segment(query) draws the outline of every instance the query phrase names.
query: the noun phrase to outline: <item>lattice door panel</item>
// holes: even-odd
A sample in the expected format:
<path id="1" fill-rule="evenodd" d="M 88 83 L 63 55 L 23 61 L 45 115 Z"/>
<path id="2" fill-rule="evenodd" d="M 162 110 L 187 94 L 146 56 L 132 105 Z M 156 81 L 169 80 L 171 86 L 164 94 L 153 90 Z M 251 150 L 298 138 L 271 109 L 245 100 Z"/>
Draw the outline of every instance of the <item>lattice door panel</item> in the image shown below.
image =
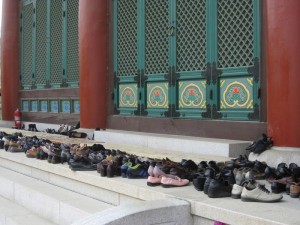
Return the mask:
<path id="1" fill-rule="evenodd" d="M 63 45 L 62 41 L 62 37 L 63 23 L 62 24 L 63 16 L 63 0 L 52 0 L 51 3 L 50 27 L 50 31 L 51 35 L 50 39 L 51 51 L 50 50 L 51 65 L 50 70 L 51 68 L 51 73 L 50 78 L 51 86 L 56 87 L 54 86 L 59 87 L 62 82 L 63 71 L 62 54 Z"/>
<path id="2" fill-rule="evenodd" d="M 203 76 L 207 66 L 207 32 L 206 28 L 207 20 L 207 11 L 206 0 L 183 0 L 177 1 L 176 8 L 176 72 L 179 76 L 178 80 L 177 95 L 177 107 L 181 117 L 195 117 L 199 118 L 206 109 L 207 86 L 206 81 L 206 76 Z"/>
<path id="3" fill-rule="evenodd" d="M 40 85 L 44 86 L 46 84 L 47 68 L 47 0 L 39 0 L 37 1 L 36 2 L 36 83 L 38 86 Z"/>
<path id="4" fill-rule="evenodd" d="M 24 89 L 30 89 L 30 88 L 32 84 L 32 80 L 33 68 L 32 69 L 33 58 L 32 54 L 33 38 L 32 32 L 33 26 L 33 4 L 29 4 L 25 6 L 24 6 L 22 10 L 22 85 Z"/>
<path id="5" fill-rule="evenodd" d="M 259 36 L 259 8 L 259 1 L 255 0 L 234 0 L 230 1 L 222 0 L 217 0 L 217 50 L 215 67 L 212 70 L 212 78 L 214 85 L 214 92 L 217 93 L 217 97 L 214 101 L 214 114 L 217 119 L 248 120 L 259 119 L 257 107 L 259 103 L 258 95 L 259 65 L 259 45 L 257 36 Z"/>
<path id="6" fill-rule="evenodd" d="M 118 69 L 117 67 L 118 76 L 128 76 L 137 75 L 137 15 L 137 0 L 118 0 L 117 21 L 117 56 L 118 62 L 117 60 Z"/>
<path id="7" fill-rule="evenodd" d="M 114 55 L 115 61 L 114 69 L 115 73 L 115 109 L 119 111 L 123 115 L 134 115 L 136 111 L 138 106 L 139 96 L 139 84 L 137 80 L 138 72 L 138 0 L 118 0 L 114 2 L 115 23 L 115 35 L 116 47 Z"/>
<path id="8" fill-rule="evenodd" d="M 218 27 L 217 25 L 218 45 L 218 67 L 221 68 L 248 66 L 252 65 L 254 56 L 253 52 L 254 46 L 254 41 L 253 4 L 253 0 L 217 0 L 217 19 Z"/>
<path id="9" fill-rule="evenodd" d="M 170 15 L 170 1 L 166 0 L 145 0 L 144 22 L 145 36 L 144 44 L 145 52 L 145 59 L 144 64 L 145 68 L 142 72 L 142 87 L 143 99 L 142 103 L 145 107 L 145 114 L 154 117 L 165 117 L 165 112 L 168 111 L 170 103 L 171 88 L 169 85 L 169 79 L 171 75 L 170 44 L 170 38 L 169 30 L 172 22 Z"/>
<path id="10" fill-rule="evenodd" d="M 169 23 L 169 7 L 168 0 L 146 0 L 145 3 L 145 74 L 164 74 L 168 72 L 169 64 L 169 37 L 168 33 Z"/>
<path id="11" fill-rule="evenodd" d="M 79 4 L 79 0 L 68 0 L 67 3 L 67 14 L 66 12 L 67 20 L 67 75 L 66 73 L 67 78 L 67 82 L 76 86 L 78 86 L 79 78 L 79 59 L 78 38 L 78 16 Z"/>

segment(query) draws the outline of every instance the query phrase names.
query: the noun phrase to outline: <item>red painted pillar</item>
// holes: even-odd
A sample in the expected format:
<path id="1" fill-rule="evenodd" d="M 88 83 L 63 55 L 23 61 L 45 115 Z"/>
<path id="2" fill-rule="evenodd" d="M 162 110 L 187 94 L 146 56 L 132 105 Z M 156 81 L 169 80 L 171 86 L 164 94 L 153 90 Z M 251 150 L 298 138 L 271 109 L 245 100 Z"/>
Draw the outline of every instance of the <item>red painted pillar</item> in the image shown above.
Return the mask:
<path id="1" fill-rule="evenodd" d="M 79 0 L 79 50 L 80 72 L 80 124 L 82 128 L 106 128 L 106 112 L 107 108 L 106 103 L 106 97 L 107 83 L 106 79 L 107 73 L 107 59 L 108 55 L 107 38 L 108 34 L 107 27 L 107 0 Z"/>
<path id="2" fill-rule="evenodd" d="M 265 9 L 266 21 L 266 29 L 261 30 L 266 32 L 266 46 L 267 68 L 267 107 L 268 129 L 268 134 L 273 137 L 275 146 L 300 147 L 300 61 L 300 1 L 298 0 L 267 0 Z"/>
<path id="3" fill-rule="evenodd" d="M 16 109 L 19 108 L 19 94 L 20 84 L 19 73 L 20 75 L 19 66 L 20 53 L 19 36 L 19 4 L 20 0 L 3 0 L 2 7 L 2 18 L 1 57 L 1 73 L 2 81 L 1 79 L 2 97 L 2 120 L 13 120 L 13 114 Z"/>

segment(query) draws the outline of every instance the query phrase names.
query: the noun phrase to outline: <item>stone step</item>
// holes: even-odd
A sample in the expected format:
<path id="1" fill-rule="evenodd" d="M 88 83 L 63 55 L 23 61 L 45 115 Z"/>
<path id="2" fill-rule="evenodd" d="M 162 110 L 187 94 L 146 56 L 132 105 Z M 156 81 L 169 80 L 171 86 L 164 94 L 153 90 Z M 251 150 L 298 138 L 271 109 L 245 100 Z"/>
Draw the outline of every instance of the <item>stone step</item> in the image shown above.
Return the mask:
<path id="1" fill-rule="evenodd" d="M 2 197 L 0 197 L 0 225 L 54 225 L 57 223 L 54 223 L 39 216 L 27 209 L 9 200 Z"/>
<path id="2" fill-rule="evenodd" d="M 80 219 L 100 211 L 113 207 L 112 205 L 88 197 L 42 181 L 4 168 L 0 168 L 0 196 L 12 201 L 24 207 L 34 213 L 39 215 L 44 218 L 61 225 L 69 224 Z"/>
<path id="3" fill-rule="evenodd" d="M 171 151 L 176 151 L 183 152 L 189 154 L 193 153 L 198 154 L 215 156 L 230 157 L 237 157 L 242 154 L 247 154 L 245 149 L 251 142 L 247 141 L 231 140 L 223 139 L 205 138 L 188 136 L 174 135 L 159 134 L 140 132 L 125 131 L 119 130 L 108 129 L 106 130 L 94 131 L 94 139 L 97 141 L 102 141 L 106 143 L 116 143 L 128 145 L 140 146 L 150 148 L 159 149 L 163 149 Z"/>

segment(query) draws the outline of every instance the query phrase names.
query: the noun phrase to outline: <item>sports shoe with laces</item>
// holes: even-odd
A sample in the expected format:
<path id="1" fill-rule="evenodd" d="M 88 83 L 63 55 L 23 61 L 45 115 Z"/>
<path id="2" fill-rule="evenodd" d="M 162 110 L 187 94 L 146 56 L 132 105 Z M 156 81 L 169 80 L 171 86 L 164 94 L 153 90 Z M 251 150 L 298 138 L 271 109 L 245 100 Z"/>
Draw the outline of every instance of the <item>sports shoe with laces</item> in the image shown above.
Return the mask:
<path id="1" fill-rule="evenodd" d="M 172 177 L 174 178 L 163 176 L 161 180 L 162 187 L 166 188 L 173 187 L 180 187 L 185 186 L 189 184 L 189 180 L 187 179 L 182 179 L 178 177 Z"/>
<path id="2" fill-rule="evenodd" d="M 280 194 L 271 193 L 268 189 L 266 189 L 264 185 L 256 184 L 254 188 L 247 186 L 244 187 L 242 191 L 241 198 L 242 201 L 257 202 L 267 202 L 265 203 L 271 202 L 275 202 L 279 201 L 284 197 Z"/>

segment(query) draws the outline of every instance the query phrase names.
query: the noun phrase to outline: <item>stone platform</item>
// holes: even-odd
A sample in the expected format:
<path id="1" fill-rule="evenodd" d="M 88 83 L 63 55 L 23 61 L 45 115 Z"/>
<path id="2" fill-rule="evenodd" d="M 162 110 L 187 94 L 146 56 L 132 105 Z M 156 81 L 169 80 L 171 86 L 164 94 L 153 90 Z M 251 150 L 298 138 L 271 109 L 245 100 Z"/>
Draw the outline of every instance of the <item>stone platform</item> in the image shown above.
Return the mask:
<path id="1" fill-rule="evenodd" d="M 166 212 L 164 207 L 170 206 L 170 201 L 177 205 L 176 200 L 184 201 L 182 204 L 178 202 L 178 207 L 185 207 L 188 203 L 189 215 L 183 224 L 191 225 L 212 225 L 215 220 L 221 221 L 233 225 L 267 225 L 292 224 L 296 225 L 300 224 L 300 218 L 297 216 L 300 209 L 300 203 L 299 199 L 294 199 L 285 194 L 281 202 L 272 204 L 264 203 L 244 202 L 230 198 L 211 199 L 202 192 L 196 191 L 191 183 L 187 186 L 179 188 L 175 188 L 151 187 L 147 186 L 145 179 L 130 179 L 118 177 L 110 178 L 102 177 L 95 171 L 75 172 L 69 169 L 67 164 L 50 164 L 46 161 L 28 158 L 22 153 L 10 153 L 0 149 L 0 166 L 5 170 L 10 170 L 23 176 L 42 181 L 50 185 L 54 185 L 67 191 L 70 191 L 114 207 L 122 212 L 127 219 L 131 218 L 130 213 L 138 216 L 134 218 L 142 218 L 137 215 L 154 217 L 159 215 L 164 217 L 167 222 L 168 213 L 160 213 L 154 207 L 161 208 L 161 212 Z M 106 148 L 117 149 L 141 156 L 157 158 L 161 158 L 168 157 L 172 160 L 179 161 L 183 158 L 188 159 L 192 159 L 197 163 L 202 160 L 208 160 L 225 161 L 230 159 L 229 157 L 205 155 L 176 151 L 171 151 L 167 149 L 158 149 L 133 145 L 118 144 L 111 142 L 107 142 L 101 141 Z M 75 225 L 88 224 L 114 224 L 123 219 L 117 216 L 113 217 L 115 209 L 108 209 L 74 222 Z M 62 140 L 66 142 L 87 142 L 90 144 L 96 143 L 91 140 L 81 139 L 70 139 L 64 136 L 60 137 L 55 135 L 38 132 L 20 131 L 27 135 L 42 135 L 49 139 Z M 110 222 L 101 222 L 102 215 L 106 215 L 110 218 Z M 8 191 L 0 191 L 2 196 L 7 199 Z M 11 176 L 2 175 L 2 179 L 9 180 Z M 16 185 L 21 185 L 23 177 L 19 181 L 15 180 Z M 176 214 L 176 209 L 174 208 L 172 212 L 171 216 Z M 8 185 L 3 185 L 0 190 L 3 190 Z M 13 132 L 14 130 L 6 129 L 5 131 Z M 50 199 L 46 195 L 43 199 Z M 176 224 L 171 222 L 163 224 Z M 157 221 L 151 221 L 158 225 Z M 162 204 L 155 204 L 160 201 Z M 142 222 L 139 224 L 146 224 Z"/>

